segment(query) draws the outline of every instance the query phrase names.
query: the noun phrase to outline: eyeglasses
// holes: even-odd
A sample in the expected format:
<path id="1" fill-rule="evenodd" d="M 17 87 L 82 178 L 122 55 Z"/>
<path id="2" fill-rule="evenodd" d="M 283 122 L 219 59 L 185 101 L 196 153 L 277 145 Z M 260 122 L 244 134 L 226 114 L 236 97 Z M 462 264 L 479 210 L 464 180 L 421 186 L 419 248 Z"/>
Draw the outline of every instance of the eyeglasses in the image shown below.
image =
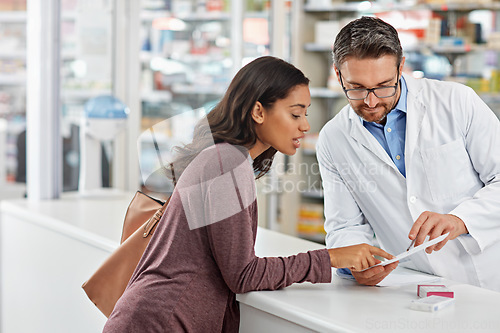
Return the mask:
<path id="1" fill-rule="evenodd" d="M 366 89 L 345 89 L 342 79 L 342 75 L 339 69 L 339 76 L 341 85 L 344 92 L 347 98 L 351 100 L 363 100 L 367 98 L 371 91 L 377 98 L 386 98 L 394 96 L 396 94 L 399 81 L 399 75 L 397 75 L 397 83 L 393 86 L 386 86 L 374 88 Z"/>

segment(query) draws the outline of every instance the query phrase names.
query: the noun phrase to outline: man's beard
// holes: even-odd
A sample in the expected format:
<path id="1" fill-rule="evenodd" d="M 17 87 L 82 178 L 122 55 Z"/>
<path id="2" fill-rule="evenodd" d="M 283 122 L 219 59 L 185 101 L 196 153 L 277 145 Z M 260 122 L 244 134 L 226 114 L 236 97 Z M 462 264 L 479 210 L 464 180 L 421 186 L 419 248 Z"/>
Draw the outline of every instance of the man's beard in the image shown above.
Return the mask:
<path id="1" fill-rule="evenodd" d="M 365 118 L 365 113 L 367 112 L 363 112 L 363 109 L 367 109 L 364 106 L 360 108 L 353 108 L 356 114 L 358 115 L 364 120 L 368 122 L 374 122 L 379 123 L 383 121 L 387 116 L 393 108 L 389 108 L 386 103 L 385 105 L 381 105 L 384 107 L 384 111 L 382 115 L 377 119 L 371 120 Z"/>

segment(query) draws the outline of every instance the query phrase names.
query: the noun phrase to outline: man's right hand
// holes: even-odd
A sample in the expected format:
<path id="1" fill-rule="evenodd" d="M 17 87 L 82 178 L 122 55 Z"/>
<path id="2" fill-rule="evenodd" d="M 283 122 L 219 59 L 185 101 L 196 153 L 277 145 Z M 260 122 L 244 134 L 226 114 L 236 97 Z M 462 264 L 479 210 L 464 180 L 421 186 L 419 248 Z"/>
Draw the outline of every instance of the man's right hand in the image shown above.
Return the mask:
<path id="1" fill-rule="evenodd" d="M 398 262 L 394 262 L 385 266 L 377 266 L 361 272 L 351 271 L 351 273 L 358 283 L 364 285 L 372 286 L 377 284 L 380 282 L 388 275 L 398 266 Z"/>

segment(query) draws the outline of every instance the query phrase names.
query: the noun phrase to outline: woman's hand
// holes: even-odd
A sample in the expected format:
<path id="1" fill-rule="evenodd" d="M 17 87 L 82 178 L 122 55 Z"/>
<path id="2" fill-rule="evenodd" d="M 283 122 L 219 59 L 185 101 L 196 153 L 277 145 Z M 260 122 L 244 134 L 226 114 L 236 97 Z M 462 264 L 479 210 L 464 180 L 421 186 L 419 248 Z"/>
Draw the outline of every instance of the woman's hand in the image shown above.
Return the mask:
<path id="1" fill-rule="evenodd" d="M 328 250 L 330 257 L 331 266 L 337 268 L 348 268 L 352 271 L 361 271 L 381 262 L 373 256 L 376 255 L 388 259 L 394 258 L 394 256 L 379 248 L 365 244 L 360 244 L 358 245 L 348 246 L 344 247 L 329 249 Z"/>

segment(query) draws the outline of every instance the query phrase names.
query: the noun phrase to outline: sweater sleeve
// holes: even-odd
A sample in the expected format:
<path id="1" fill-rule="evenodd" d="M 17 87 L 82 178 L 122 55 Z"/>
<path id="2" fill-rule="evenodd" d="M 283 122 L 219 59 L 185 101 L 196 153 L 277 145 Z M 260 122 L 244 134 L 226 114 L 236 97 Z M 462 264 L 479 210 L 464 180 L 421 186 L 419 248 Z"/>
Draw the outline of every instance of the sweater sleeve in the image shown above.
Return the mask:
<path id="1" fill-rule="evenodd" d="M 272 290 L 282 288 L 292 284 L 306 281 L 314 283 L 329 283 L 331 279 L 330 257 L 326 249 L 316 250 L 287 257 L 267 257 L 261 258 L 256 256 L 254 249 L 257 224 L 257 202 L 255 198 L 246 208 L 243 203 L 249 201 L 244 199 L 255 195 L 254 183 L 252 178 L 252 186 L 237 186 L 242 183 L 241 179 L 247 175 L 238 174 L 233 178 L 239 180 L 234 182 L 234 186 L 230 186 L 226 183 L 222 185 L 215 182 L 210 185 L 205 197 L 205 216 L 220 216 L 224 214 L 219 210 L 235 210 L 227 205 L 228 200 L 221 201 L 223 197 L 227 197 L 227 191 L 233 191 L 235 197 L 239 198 L 239 206 L 239 212 L 222 220 L 207 225 L 207 232 L 212 254 L 226 283 L 233 292 L 242 293 L 257 290 Z M 221 196 L 221 191 L 225 191 L 225 195 Z M 249 175 L 253 178 L 253 174 Z"/>

